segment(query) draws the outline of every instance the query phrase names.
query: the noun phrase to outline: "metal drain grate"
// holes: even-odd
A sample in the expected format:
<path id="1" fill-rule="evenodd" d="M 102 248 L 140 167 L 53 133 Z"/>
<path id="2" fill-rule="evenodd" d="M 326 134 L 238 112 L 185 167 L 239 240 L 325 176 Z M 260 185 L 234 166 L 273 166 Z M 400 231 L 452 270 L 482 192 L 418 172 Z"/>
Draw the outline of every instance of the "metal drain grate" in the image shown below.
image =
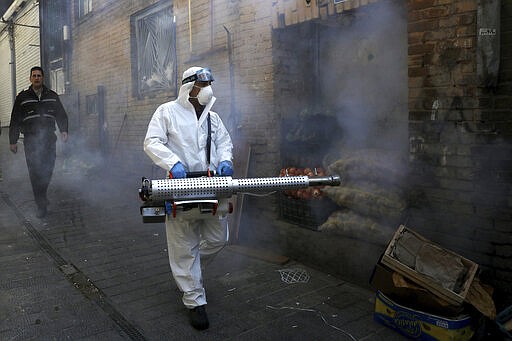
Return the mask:
<path id="1" fill-rule="evenodd" d="M 292 269 L 284 269 L 278 270 L 281 276 L 281 280 L 286 283 L 288 284 L 299 283 L 306 283 L 309 281 L 310 277 L 306 270 L 298 268 L 294 268 Z"/>

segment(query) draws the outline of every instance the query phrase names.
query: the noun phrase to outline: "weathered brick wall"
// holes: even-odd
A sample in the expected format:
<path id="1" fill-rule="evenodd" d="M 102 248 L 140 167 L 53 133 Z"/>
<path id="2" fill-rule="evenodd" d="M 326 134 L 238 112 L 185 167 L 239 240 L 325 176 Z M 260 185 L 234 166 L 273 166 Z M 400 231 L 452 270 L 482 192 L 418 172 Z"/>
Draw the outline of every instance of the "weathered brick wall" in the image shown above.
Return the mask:
<path id="1" fill-rule="evenodd" d="M 273 117 L 272 86 L 273 68 L 271 50 L 271 31 L 270 24 L 271 6 L 256 5 L 255 1 L 234 1 L 216 0 L 210 9 L 210 1 L 194 2 L 189 14 L 188 1 L 174 1 L 173 7 L 177 25 L 177 45 L 178 77 L 190 66 L 208 66 L 213 69 L 215 80 L 213 87 L 217 101 L 213 109 L 220 114 L 233 137 L 241 137 L 253 144 L 254 174 L 269 175 L 278 167 L 278 125 Z M 117 1 L 95 5 L 92 14 L 74 25 L 72 75 L 74 105 L 71 113 L 80 116 L 73 119 L 80 122 L 80 128 L 92 146 L 97 146 L 98 126 L 98 115 L 85 115 L 85 96 L 95 94 L 98 84 L 106 88 L 106 124 L 110 147 L 115 158 L 133 167 L 150 167 L 151 161 L 142 153 L 142 143 L 149 120 L 156 107 L 162 103 L 174 99 L 174 93 L 159 93 L 150 98 L 136 99 L 131 95 L 130 15 L 157 1 L 146 2 L 142 4 L 126 1 Z M 228 31 L 232 38 L 234 90 L 231 94 L 228 53 Z"/>
<path id="2" fill-rule="evenodd" d="M 409 32 L 409 91 L 410 155 L 413 185 L 416 195 L 411 212 L 409 224 L 433 240 L 479 263 L 483 270 L 482 277 L 489 280 L 498 290 L 498 295 L 512 297 L 510 282 L 512 278 L 512 222 L 511 179 L 512 153 L 511 137 L 512 131 L 511 54 L 512 24 L 511 20 L 512 4 L 506 1 L 502 1 L 501 16 L 501 65 L 497 89 L 479 88 L 477 80 L 477 1 L 435 0 L 408 0 Z"/>
<path id="3" fill-rule="evenodd" d="M 114 159 L 126 161 L 127 166 L 139 165 L 148 163 L 142 150 L 143 135 L 151 114 L 158 104 L 167 100 L 169 94 L 158 94 L 156 98 L 139 100 L 132 97 L 131 76 L 130 15 L 157 1 L 151 1 L 143 2 L 120 1 L 116 2 L 100 2 L 94 3 L 93 12 L 73 25 L 73 46 L 71 84 L 73 92 L 71 96 L 74 100 L 75 105 L 69 108 L 71 119 L 80 125 L 79 129 L 86 141 L 86 145 L 97 148 L 99 140 L 98 114 L 88 115 L 86 111 L 86 96 L 96 94 L 98 85 L 105 86 L 105 124 L 110 150 Z M 71 131 L 76 136 L 79 132 Z"/>
<path id="4" fill-rule="evenodd" d="M 479 263 L 502 293 L 507 292 L 512 270 L 510 263 L 512 256 L 510 181 L 510 109 L 510 89 L 512 74 L 510 5 L 503 1 L 501 37 L 502 41 L 500 81 L 495 91 L 478 87 L 476 81 L 476 0 L 408 0 L 408 40 L 410 157 L 415 198 L 408 224 L 437 242 Z M 280 168 L 280 106 L 274 96 L 286 95 L 284 74 L 293 74 L 293 70 L 284 70 L 279 58 L 293 57 L 292 51 L 280 50 L 272 36 L 272 24 L 276 19 L 271 2 L 221 0 L 207 1 L 195 1 L 189 13 L 188 0 L 179 0 L 172 3 L 177 25 L 177 44 L 178 76 L 191 65 L 210 66 L 215 72 L 214 92 L 218 100 L 213 109 L 221 115 L 233 136 L 245 138 L 253 147 L 249 176 L 268 176 L 276 174 Z M 105 86 L 107 96 L 106 119 L 112 154 L 129 167 L 148 169 L 152 164 L 142 151 L 142 144 L 148 121 L 158 105 L 175 97 L 170 92 L 140 99 L 131 96 L 130 15 L 154 2 L 116 1 L 97 5 L 92 15 L 73 27 L 72 84 L 77 105 L 73 109 L 80 115 L 81 127 L 93 141 L 97 134 L 97 116 L 85 116 L 85 95 L 96 93 L 97 85 Z M 234 90 L 230 89 L 228 31 L 232 39 Z"/>
<path id="5" fill-rule="evenodd" d="M 227 39 L 227 30 L 233 35 L 237 34 L 238 2 L 214 1 L 211 9 L 208 2 L 197 3 L 192 6 L 189 19 L 188 1 L 178 1 L 173 4 L 177 20 L 177 48 L 178 72 L 179 78 L 188 67 L 195 66 L 211 67 L 215 81 L 214 80 L 212 87 L 217 100 L 213 108 L 222 118 L 229 131 L 233 134 L 233 122 L 235 114 L 231 112 L 230 103 L 232 96 L 230 86 Z M 235 69 L 235 77 L 237 72 Z"/>
<path id="6" fill-rule="evenodd" d="M 272 56 L 271 18 L 272 8 L 269 1 L 261 3 L 249 0 L 245 0 L 240 3 L 239 33 L 237 34 L 234 46 L 237 69 L 237 99 L 239 104 L 240 120 L 240 135 L 244 136 L 252 146 L 252 158 L 250 176 L 270 176 L 277 173 L 280 166 L 279 161 L 279 121 L 274 110 L 273 92 L 274 82 L 273 76 L 275 71 Z"/>

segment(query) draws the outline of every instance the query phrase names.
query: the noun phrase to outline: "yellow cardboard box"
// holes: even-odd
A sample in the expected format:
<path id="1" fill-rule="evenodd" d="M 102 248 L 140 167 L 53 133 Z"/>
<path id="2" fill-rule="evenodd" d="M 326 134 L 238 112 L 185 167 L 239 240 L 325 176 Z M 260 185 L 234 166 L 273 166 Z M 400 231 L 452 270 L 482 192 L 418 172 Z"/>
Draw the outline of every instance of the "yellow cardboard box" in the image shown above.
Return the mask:
<path id="1" fill-rule="evenodd" d="M 460 341 L 470 340 L 474 333 L 471 327 L 471 319 L 469 315 L 463 315 L 455 319 L 450 319 L 430 314 L 400 305 L 396 303 L 379 291 L 377 291 L 375 305 L 374 320 L 390 328 L 411 339 L 419 340 Z"/>

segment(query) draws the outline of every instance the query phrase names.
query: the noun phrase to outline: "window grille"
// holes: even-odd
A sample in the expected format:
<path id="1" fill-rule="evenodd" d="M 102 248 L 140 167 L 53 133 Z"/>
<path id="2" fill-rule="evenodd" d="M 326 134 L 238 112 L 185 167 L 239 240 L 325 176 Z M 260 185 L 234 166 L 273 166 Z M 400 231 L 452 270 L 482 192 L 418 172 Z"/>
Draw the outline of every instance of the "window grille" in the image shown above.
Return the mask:
<path id="1" fill-rule="evenodd" d="M 64 72 L 63 68 L 57 68 L 59 69 L 50 70 L 50 82 L 52 90 L 54 90 L 57 94 L 61 95 L 65 93 L 65 87 Z"/>
<path id="2" fill-rule="evenodd" d="M 176 92 L 176 80 L 175 19 L 173 15 L 171 4 L 167 1 L 161 2 L 131 16 L 132 42 L 132 55 L 134 59 L 132 62 L 132 72 L 134 88 L 134 95 L 137 97 L 143 97 L 152 93 L 165 91 Z"/>
<path id="3" fill-rule="evenodd" d="M 98 113 L 97 100 L 97 94 L 92 94 L 94 95 L 88 95 L 85 97 L 86 101 L 86 113 L 89 115 Z"/>
<path id="4" fill-rule="evenodd" d="M 79 19 L 85 16 L 91 12 L 92 12 L 92 0 L 76 0 L 76 17 Z"/>

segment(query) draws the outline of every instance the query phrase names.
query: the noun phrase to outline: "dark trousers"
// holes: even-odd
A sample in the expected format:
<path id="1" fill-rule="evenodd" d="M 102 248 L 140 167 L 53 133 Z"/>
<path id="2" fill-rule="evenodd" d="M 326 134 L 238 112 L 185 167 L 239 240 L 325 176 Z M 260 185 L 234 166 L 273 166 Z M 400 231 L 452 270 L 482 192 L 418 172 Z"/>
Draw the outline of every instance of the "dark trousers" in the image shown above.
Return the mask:
<path id="1" fill-rule="evenodd" d="M 47 196 L 47 190 L 53 173 L 56 157 L 56 136 L 54 132 L 47 132 L 43 134 L 26 134 L 24 137 L 24 149 L 28 170 L 36 204 L 40 208 L 46 208 L 48 203 Z"/>

